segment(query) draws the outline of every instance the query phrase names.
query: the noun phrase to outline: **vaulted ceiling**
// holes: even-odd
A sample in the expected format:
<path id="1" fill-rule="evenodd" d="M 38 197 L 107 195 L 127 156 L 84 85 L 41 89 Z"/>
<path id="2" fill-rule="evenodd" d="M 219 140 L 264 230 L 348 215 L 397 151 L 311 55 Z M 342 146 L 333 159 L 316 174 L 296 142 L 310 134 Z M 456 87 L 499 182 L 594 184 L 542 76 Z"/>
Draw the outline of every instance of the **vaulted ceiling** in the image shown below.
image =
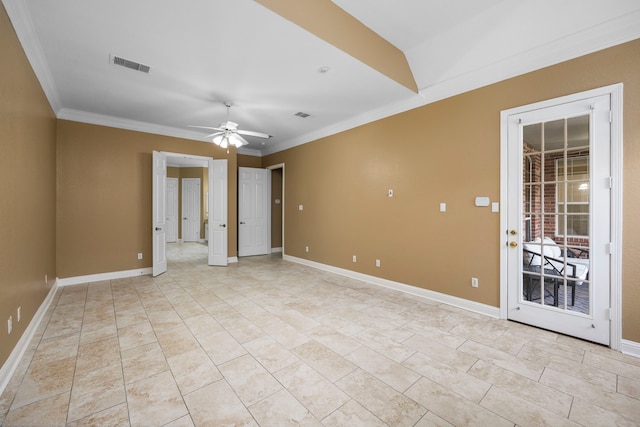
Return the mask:
<path id="1" fill-rule="evenodd" d="M 272 134 L 268 141 L 247 137 L 250 143 L 239 152 L 262 156 L 472 89 L 640 37 L 640 3 L 636 0 L 454 0 L 294 0 L 135 0 L 2 0 L 26 53 L 58 118 L 201 140 L 205 134 L 188 125 L 216 126 L 227 119 L 225 100 L 232 103 L 228 119 L 240 124 L 239 128 Z M 115 56 L 151 67 L 147 73 L 112 64 Z M 295 115 L 300 112 L 310 115 L 306 119 Z"/>

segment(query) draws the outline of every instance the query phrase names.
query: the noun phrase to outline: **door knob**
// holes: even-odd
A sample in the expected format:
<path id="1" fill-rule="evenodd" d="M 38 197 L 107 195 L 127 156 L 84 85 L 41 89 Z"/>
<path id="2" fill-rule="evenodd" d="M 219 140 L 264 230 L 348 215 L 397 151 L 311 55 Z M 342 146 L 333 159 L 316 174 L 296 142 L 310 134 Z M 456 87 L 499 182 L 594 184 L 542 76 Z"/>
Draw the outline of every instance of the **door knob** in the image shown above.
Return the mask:
<path id="1" fill-rule="evenodd" d="M 220 224 L 220 227 L 226 227 L 226 224 Z"/>
<path id="2" fill-rule="evenodd" d="M 155 227 L 155 231 L 161 231 L 162 229 L 163 228 L 157 227 Z"/>
<path id="3" fill-rule="evenodd" d="M 245 222 L 241 221 L 240 224 L 245 224 Z"/>
<path id="4" fill-rule="evenodd" d="M 509 243 L 509 246 L 512 248 L 516 248 L 518 245 L 518 243 L 514 241 L 513 241 Z"/>

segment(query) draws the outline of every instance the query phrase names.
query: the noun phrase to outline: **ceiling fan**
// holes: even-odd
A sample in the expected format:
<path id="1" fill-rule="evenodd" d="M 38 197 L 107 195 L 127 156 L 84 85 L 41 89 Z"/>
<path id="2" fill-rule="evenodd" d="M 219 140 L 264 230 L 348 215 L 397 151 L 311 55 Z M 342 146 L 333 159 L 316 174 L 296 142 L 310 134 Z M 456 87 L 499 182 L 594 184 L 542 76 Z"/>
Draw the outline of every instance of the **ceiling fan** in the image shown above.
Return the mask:
<path id="1" fill-rule="evenodd" d="M 238 124 L 228 120 L 229 116 L 229 110 L 232 105 L 229 101 L 223 103 L 227 108 L 227 120 L 219 125 L 218 127 L 198 126 L 188 126 L 190 127 L 214 130 L 215 132 L 204 137 L 205 138 L 212 138 L 212 142 L 221 147 L 222 148 L 228 148 L 229 144 L 238 148 L 249 143 L 242 135 L 266 139 L 270 138 L 271 135 L 259 132 L 238 129 Z"/>

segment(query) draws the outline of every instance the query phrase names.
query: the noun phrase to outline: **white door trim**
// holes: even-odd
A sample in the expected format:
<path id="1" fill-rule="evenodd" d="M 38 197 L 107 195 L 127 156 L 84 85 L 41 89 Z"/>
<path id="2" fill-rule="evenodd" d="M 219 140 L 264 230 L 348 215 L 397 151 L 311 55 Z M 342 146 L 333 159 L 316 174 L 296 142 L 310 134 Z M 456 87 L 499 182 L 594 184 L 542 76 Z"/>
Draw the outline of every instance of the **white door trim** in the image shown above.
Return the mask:
<path id="1" fill-rule="evenodd" d="M 266 167 L 266 169 L 272 170 L 277 169 L 282 169 L 282 190 L 281 195 L 282 217 L 281 232 L 282 233 L 281 240 L 281 251 L 284 255 L 286 254 L 285 249 L 285 189 L 285 163 L 280 163 Z"/>
<path id="2" fill-rule="evenodd" d="M 500 213 L 500 318 L 507 319 L 507 257 L 506 232 L 508 224 L 506 208 L 507 196 L 508 159 L 507 155 L 508 141 L 508 117 L 515 114 L 520 114 L 528 111 L 550 107 L 556 105 L 604 95 L 610 95 L 612 116 L 611 123 L 611 172 L 612 176 L 611 225 L 612 252 L 611 259 L 611 318 L 610 345 L 612 349 L 619 349 L 622 338 L 622 315 L 621 311 L 622 265 L 623 172 L 623 83 L 612 85 L 562 97 L 501 111 L 500 120 L 500 174 L 501 178 L 500 187 L 501 206 Z"/>

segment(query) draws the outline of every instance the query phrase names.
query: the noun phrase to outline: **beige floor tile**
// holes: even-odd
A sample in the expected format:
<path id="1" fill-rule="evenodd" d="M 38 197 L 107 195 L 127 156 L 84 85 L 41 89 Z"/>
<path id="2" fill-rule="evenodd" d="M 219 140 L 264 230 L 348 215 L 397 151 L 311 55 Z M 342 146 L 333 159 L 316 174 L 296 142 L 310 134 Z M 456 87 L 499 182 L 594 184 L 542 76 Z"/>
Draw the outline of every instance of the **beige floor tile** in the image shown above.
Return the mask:
<path id="1" fill-rule="evenodd" d="M 405 395 L 417 402 L 425 408 L 434 413 L 448 422 L 456 426 L 471 425 L 499 427 L 500 426 L 513 427 L 514 422 L 510 421 L 479 405 L 464 398 L 443 386 L 442 386 L 423 377 L 407 391 Z"/>
<path id="2" fill-rule="evenodd" d="M 454 427 L 454 426 L 434 413 L 429 411 L 413 426 L 416 427 Z"/>
<path id="3" fill-rule="evenodd" d="M 463 397 L 475 403 L 479 403 L 491 386 L 491 384 L 468 373 L 457 369 L 420 353 L 416 353 L 402 364 L 432 381 L 441 385 L 459 394 Z"/>
<path id="4" fill-rule="evenodd" d="M 585 426 L 605 426 L 628 427 L 637 427 L 640 423 L 632 417 L 623 416 L 617 413 L 606 410 L 596 405 L 587 402 L 575 397 L 569 418 L 578 423 Z"/>
<path id="5" fill-rule="evenodd" d="M 40 341 L 33 356 L 33 362 L 35 363 L 39 361 L 52 361 L 59 360 L 71 357 L 75 358 L 78 352 L 80 333 L 74 333 Z"/>
<path id="6" fill-rule="evenodd" d="M 403 365 L 392 360 L 376 352 L 365 347 L 363 347 L 345 356 L 345 358 L 361 368 L 392 387 L 402 393 L 419 379 L 421 375 L 412 370 L 410 365 Z"/>
<path id="7" fill-rule="evenodd" d="M 307 331 L 307 335 L 340 355 L 343 356 L 361 347 L 361 344 L 349 337 L 333 329 L 323 325 L 317 327 Z"/>
<path id="8" fill-rule="evenodd" d="M 165 357 L 169 358 L 188 351 L 200 348 L 200 344 L 192 334 L 188 327 L 182 324 L 174 328 L 168 329 L 161 329 L 154 331 L 157 338 L 165 356 Z"/>
<path id="9" fill-rule="evenodd" d="M 533 405 L 526 401 L 512 394 L 504 392 L 496 388 L 492 388 L 483 399 L 480 403 L 481 406 L 488 409 L 512 422 L 514 420 L 518 426 L 545 426 L 554 427 L 571 426 L 578 427 L 578 424 L 570 420 L 566 417 L 560 416 L 536 405 Z"/>
<path id="10" fill-rule="evenodd" d="M 293 327 L 280 319 L 278 321 L 270 323 L 266 325 L 261 325 L 262 330 L 288 349 L 292 349 L 312 340 L 307 335 L 297 330 Z"/>
<path id="11" fill-rule="evenodd" d="M 221 379 L 222 375 L 210 359 L 204 350 L 197 348 L 171 357 L 170 356 L 167 360 L 175 379 L 182 394 L 184 395 Z"/>
<path id="12" fill-rule="evenodd" d="M 188 412 L 177 386 L 170 372 L 167 371 L 139 381 L 126 386 L 127 397 L 131 426 L 137 426 L 162 425 L 175 420 L 187 414 Z"/>
<path id="13" fill-rule="evenodd" d="M 121 351 L 125 350 L 145 344 L 151 343 L 157 341 L 156 335 L 149 321 L 146 320 L 141 322 L 126 326 L 121 328 L 117 331 L 119 343 Z"/>
<path id="14" fill-rule="evenodd" d="M 201 346 L 207 353 L 213 362 L 217 365 L 219 365 L 247 353 L 245 349 L 226 331 L 222 331 L 198 339 Z"/>
<path id="15" fill-rule="evenodd" d="M 118 329 L 132 325 L 142 322 L 148 322 L 148 317 L 145 310 L 141 306 L 134 308 L 128 308 L 121 311 L 116 311 L 116 322 Z"/>
<path id="16" fill-rule="evenodd" d="M 84 372 L 112 365 L 120 362 L 120 352 L 118 338 L 114 336 L 103 340 L 81 345 L 78 352 L 76 367 L 76 372 Z"/>
<path id="17" fill-rule="evenodd" d="M 3 427 L 23 427 L 27 426 L 32 427 L 47 427 L 64 426 L 66 422 L 68 402 L 69 400 L 69 391 L 63 393 L 47 397 L 25 406 L 20 407 L 9 412 L 3 424 Z"/>
<path id="18" fill-rule="evenodd" d="M 80 419 L 114 406 L 126 402 L 124 383 L 121 364 L 119 363 L 107 367 L 85 372 L 79 372 L 74 378 L 69 406 L 68 421 L 74 421 Z"/>
<path id="19" fill-rule="evenodd" d="M 323 425 L 327 427 L 341 427 L 345 426 L 356 427 L 385 427 L 388 425 L 374 415 L 353 399 L 351 399 L 341 407 L 322 420 Z"/>
<path id="20" fill-rule="evenodd" d="M 286 390 L 282 390 L 270 396 L 249 408 L 252 415 L 261 426 L 277 426 L 282 427 L 293 426 L 313 426 L 322 427 L 322 423 L 318 420 L 299 402 Z"/>
<path id="21" fill-rule="evenodd" d="M 282 385 L 250 355 L 246 354 L 223 364 L 219 365 L 220 371 L 244 404 L 248 407 L 274 393 L 282 389 Z"/>
<path id="22" fill-rule="evenodd" d="M 152 325 L 153 329 L 157 332 L 164 330 L 182 326 L 185 324 L 182 319 L 169 304 L 169 308 L 166 308 L 162 310 L 153 311 L 147 310 L 147 315 Z"/>
<path id="23" fill-rule="evenodd" d="M 322 419 L 350 400 L 348 396 L 324 377 L 304 362 L 299 362 L 279 371 L 275 375 L 282 385 L 317 418 Z"/>
<path id="24" fill-rule="evenodd" d="M 83 323 L 81 330 L 80 345 L 103 340 L 117 335 L 117 329 L 115 316 L 113 316 L 98 322 L 90 323 Z"/>
<path id="25" fill-rule="evenodd" d="M 544 370 L 544 365 L 540 363 L 520 359 L 512 355 L 493 348 L 492 347 L 469 340 L 468 340 L 458 348 L 461 351 L 467 353 L 479 359 L 489 360 L 496 365 L 536 381 L 538 381 Z"/>
<path id="26" fill-rule="evenodd" d="M 49 362 L 43 360 L 31 364 L 16 394 L 12 404 L 12 409 L 18 408 L 52 396 L 58 395 L 71 390 L 76 361 L 75 356 L 63 359 Z"/>
<path id="27" fill-rule="evenodd" d="M 205 387 L 184 396 L 184 399 L 194 423 L 196 427 L 221 426 L 227 426 L 250 427 L 258 425 L 228 384 L 225 380 L 220 380 Z M 211 402 L 216 402 L 215 406 Z"/>
<path id="28" fill-rule="evenodd" d="M 310 341 L 293 349 L 293 353 L 299 357 L 314 369 L 327 378 L 329 381 L 334 382 L 343 377 L 357 368 L 354 364 L 321 344 L 314 341 Z"/>
<path id="29" fill-rule="evenodd" d="M 585 352 L 584 364 L 598 369 L 604 371 L 609 372 L 629 378 L 633 378 L 640 383 L 640 367 L 623 361 L 593 353 L 594 352 Z"/>
<path id="30" fill-rule="evenodd" d="M 125 383 L 130 384 L 168 370 L 170 370 L 165 357 L 157 341 L 147 344 L 122 351 L 122 366 L 124 374 Z"/>
<path id="31" fill-rule="evenodd" d="M 194 427 L 194 424 L 189 414 L 184 416 L 179 418 L 175 420 L 164 425 L 163 427 Z"/>
<path id="32" fill-rule="evenodd" d="M 372 413 L 385 422 L 390 425 L 413 425 L 427 412 L 425 408 L 410 398 L 398 392 L 394 389 L 371 375 L 363 371 L 358 369 L 343 378 L 336 383 L 337 386 Z"/>
<path id="33" fill-rule="evenodd" d="M 529 379 L 505 369 L 490 364 L 490 363 L 480 360 L 469 370 L 469 374 L 481 379 L 498 387 L 506 393 L 519 397 L 564 417 L 568 416 L 573 400 L 573 396 L 549 386 L 545 385 Z"/>
<path id="34" fill-rule="evenodd" d="M 273 373 L 293 364 L 299 361 L 299 358 L 293 353 L 269 336 L 263 336 L 243 344 L 244 348 L 270 372 Z"/>
<path id="35" fill-rule="evenodd" d="M 129 415 L 126 402 L 106 409 L 81 419 L 75 421 L 68 424 L 68 427 L 89 427 L 100 426 L 121 427 L 125 427 L 129 426 Z"/>
<path id="36" fill-rule="evenodd" d="M 636 379 L 627 378 L 623 376 L 618 376 L 618 384 L 617 389 L 618 393 L 620 393 L 639 400 L 640 404 L 640 382 Z"/>
<path id="37" fill-rule="evenodd" d="M 183 321 L 188 327 L 193 335 L 199 340 L 205 337 L 214 333 L 224 331 L 224 329 L 210 314 L 206 313 L 197 316 L 188 318 Z"/>
<path id="38" fill-rule="evenodd" d="M 443 344 L 436 340 L 430 340 L 422 336 L 416 335 L 407 340 L 403 344 L 408 347 L 417 350 L 421 353 L 439 361 L 463 371 L 468 370 L 473 364 L 477 362 L 478 358 L 468 353 L 458 350 L 447 345 Z"/>

